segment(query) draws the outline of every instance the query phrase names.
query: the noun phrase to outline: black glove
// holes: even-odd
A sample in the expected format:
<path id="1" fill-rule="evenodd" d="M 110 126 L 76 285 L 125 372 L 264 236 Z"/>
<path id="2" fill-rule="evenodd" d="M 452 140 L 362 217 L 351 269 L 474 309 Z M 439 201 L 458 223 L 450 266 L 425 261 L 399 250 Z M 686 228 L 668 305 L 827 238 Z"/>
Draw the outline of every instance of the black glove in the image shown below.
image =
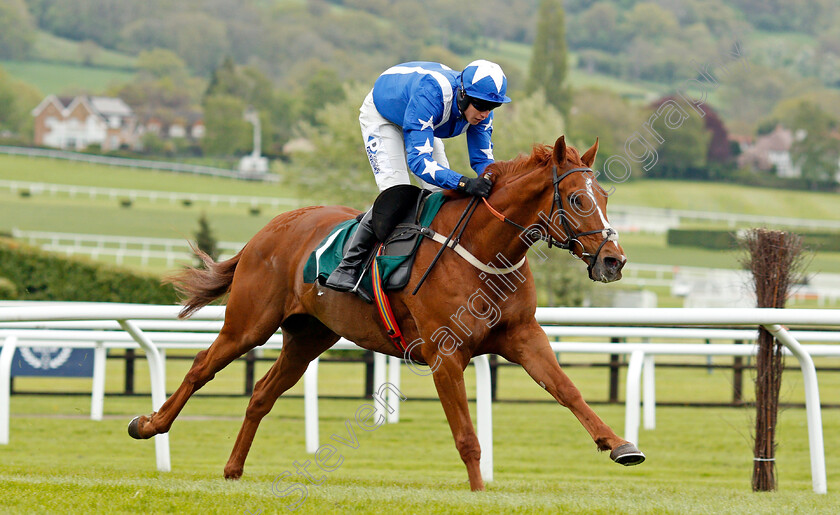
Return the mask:
<path id="1" fill-rule="evenodd" d="M 464 177 L 458 183 L 457 190 L 471 195 L 485 198 L 489 196 L 492 188 L 493 184 L 490 180 L 484 177 L 472 178 Z"/>

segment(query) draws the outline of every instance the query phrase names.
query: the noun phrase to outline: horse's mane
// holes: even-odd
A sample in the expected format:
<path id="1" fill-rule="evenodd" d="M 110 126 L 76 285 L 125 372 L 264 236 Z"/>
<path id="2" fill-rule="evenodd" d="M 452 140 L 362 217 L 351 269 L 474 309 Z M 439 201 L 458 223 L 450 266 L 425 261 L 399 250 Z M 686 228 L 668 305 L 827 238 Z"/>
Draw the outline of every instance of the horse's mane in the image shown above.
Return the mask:
<path id="1" fill-rule="evenodd" d="M 524 154 L 520 154 L 514 159 L 507 161 L 497 161 L 491 165 L 493 170 L 500 178 L 504 178 L 510 180 L 520 175 L 524 170 L 530 170 L 544 166 L 551 160 L 553 153 L 553 147 L 543 144 L 534 144 L 530 155 Z M 580 162 L 580 155 L 574 147 L 566 145 L 566 158 L 574 162 Z"/>
<path id="2" fill-rule="evenodd" d="M 495 176 L 495 183 L 511 181 L 522 175 L 524 171 L 528 171 L 545 166 L 551 160 L 553 153 L 553 147 L 545 144 L 534 144 L 530 155 L 521 153 L 516 157 L 507 161 L 496 161 L 487 167 L 486 172 L 492 172 Z M 580 161 L 580 153 L 573 147 L 567 144 L 566 149 L 566 158 L 579 163 Z M 446 190 L 444 193 L 447 197 L 454 198 L 466 197 L 468 195 L 452 190 Z"/>

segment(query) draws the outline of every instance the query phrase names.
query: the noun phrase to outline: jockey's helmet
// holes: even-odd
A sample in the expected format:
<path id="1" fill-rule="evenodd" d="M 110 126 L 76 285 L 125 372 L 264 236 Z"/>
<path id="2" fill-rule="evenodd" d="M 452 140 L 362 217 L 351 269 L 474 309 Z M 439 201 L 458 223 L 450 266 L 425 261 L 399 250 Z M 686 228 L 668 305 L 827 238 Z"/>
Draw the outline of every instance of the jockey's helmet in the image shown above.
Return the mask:
<path id="1" fill-rule="evenodd" d="M 512 100 L 506 96 L 507 84 L 506 76 L 498 64 L 485 60 L 476 60 L 467 65 L 461 74 L 461 85 L 458 92 L 458 105 L 462 113 L 472 103 L 479 111 L 490 110 L 504 103 L 508 103 Z"/>

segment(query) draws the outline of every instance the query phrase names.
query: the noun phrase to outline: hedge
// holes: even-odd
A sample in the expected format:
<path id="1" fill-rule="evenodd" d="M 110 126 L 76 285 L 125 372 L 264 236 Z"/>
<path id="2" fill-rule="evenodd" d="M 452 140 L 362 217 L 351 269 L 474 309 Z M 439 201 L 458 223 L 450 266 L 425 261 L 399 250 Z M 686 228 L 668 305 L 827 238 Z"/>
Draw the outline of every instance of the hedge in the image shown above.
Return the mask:
<path id="1" fill-rule="evenodd" d="M 739 246 L 736 232 L 728 230 L 680 229 L 669 229 L 667 235 L 667 245 L 672 246 L 687 246 L 721 250 L 732 250 Z M 806 233 L 796 232 L 803 240 L 804 246 L 816 251 L 840 252 L 840 234 L 836 233 L 814 232 Z"/>
<path id="2" fill-rule="evenodd" d="M 7 279 L 12 285 L 0 289 L 0 299 L 60 301 L 85 301 L 157 304 L 175 304 L 178 299 L 171 285 L 161 285 L 159 277 L 139 274 L 130 270 L 83 259 L 68 258 L 19 243 L 13 240 L 0 239 L 0 277 Z"/>

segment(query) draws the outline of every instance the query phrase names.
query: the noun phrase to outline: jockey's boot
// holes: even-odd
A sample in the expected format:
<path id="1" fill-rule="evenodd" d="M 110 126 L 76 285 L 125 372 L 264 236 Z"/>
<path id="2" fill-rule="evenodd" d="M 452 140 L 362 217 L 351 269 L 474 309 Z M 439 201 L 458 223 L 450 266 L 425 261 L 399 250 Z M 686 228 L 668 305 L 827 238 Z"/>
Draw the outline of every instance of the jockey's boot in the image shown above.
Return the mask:
<path id="1" fill-rule="evenodd" d="M 338 291 L 355 293 L 368 303 L 373 302 L 365 290 L 360 287 L 361 267 L 372 250 L 377 240 L 372 227 L 372 209 L 363 216 L 342 260 L 338 266 L 331 274 L 324 285 Z"/>

